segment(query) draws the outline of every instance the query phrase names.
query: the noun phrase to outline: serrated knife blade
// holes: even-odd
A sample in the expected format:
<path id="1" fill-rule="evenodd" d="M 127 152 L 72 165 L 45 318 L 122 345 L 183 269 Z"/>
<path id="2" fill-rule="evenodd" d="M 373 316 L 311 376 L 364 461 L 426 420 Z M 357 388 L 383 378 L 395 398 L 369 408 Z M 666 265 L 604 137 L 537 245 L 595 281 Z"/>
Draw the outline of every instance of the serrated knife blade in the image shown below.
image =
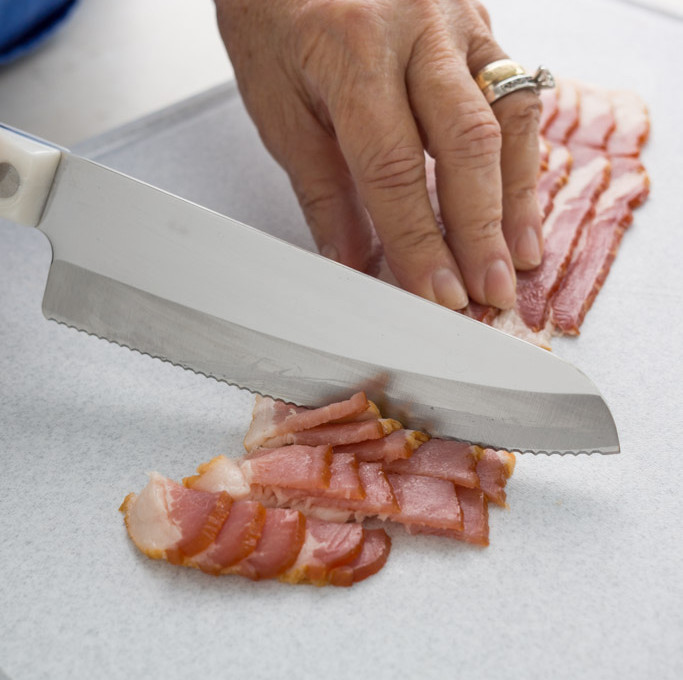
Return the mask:
<path id="1" fill-rule="evenodd" d="M 433 434 L 521 452 L 572 453 L 614 453 L 620 450 L 616 428 L 609 410 L 594 384 L 580 370 L 546 351 L 212 211 L 76 155 L 5 128 L 0 131 L 0 215 L 38 227 L 51 241 L 53 256 L 43 304 L 45 316 L 125 346 L 246 389 L 299 404 L 318 405 L 362 389 L 381 402 L 385 413 Z"/>

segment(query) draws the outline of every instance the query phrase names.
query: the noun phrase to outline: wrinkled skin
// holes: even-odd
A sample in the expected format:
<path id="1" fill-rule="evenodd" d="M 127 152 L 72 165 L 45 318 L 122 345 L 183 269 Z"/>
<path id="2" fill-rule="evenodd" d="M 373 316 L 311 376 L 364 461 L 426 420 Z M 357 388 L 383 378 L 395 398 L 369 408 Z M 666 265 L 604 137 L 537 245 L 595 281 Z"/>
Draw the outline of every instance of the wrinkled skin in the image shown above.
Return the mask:
<path id="1" fill-rule="evenodd" d="M 364 271 L 372 258 L 372 229 L 378 234 L 389 266 L 402 288 L 457 310 L 467 304 L 467 294 L 478 302 L 506 308 L 514 304 L 515 269 L 529 269 L 541 261 L 541 221 L 535 190 L 539 162 L 538 141 L 539 97 L 530 90 L 514 92 L 489 107 L 472 76 L 488 63 L 507 56 L 492 38 L 487 12 L 473 0 L 216 0 L 218 22 L 243 98 L 267 148 L 288 173 L 313 236 L 322 254 Z M 439 230 L 427 193 L 424 150 L 435 158 L 437 190 L 446 235 Z"/>

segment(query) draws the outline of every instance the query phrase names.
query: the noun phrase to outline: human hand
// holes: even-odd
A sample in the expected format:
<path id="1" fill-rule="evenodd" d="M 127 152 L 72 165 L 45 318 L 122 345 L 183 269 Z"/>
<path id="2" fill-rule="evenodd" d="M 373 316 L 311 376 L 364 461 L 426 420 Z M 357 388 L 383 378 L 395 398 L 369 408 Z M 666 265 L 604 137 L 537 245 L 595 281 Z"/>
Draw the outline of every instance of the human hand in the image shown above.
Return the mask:
<path id="1" fill-rule="evenodd" d="M 532 90 L 516 91 L 489 106 L 472 76 L 489 63 L 507 57 L 492 37 L 486 11 L 473 0 L 216 0 L 219 27 L 230 57 L 244 102 L 267 148 L 287 172 L 320 252 L 362 271 L 370 261 L 373 226 L 383 246 L 387 262 L 402 288 L 454 309 L 465 307 L 469 296 L 477 302 L 508 309 L 515 300 L 515 267 L 526 270 L 541 263 L 541 219 L 535 190 L 539 164 L 538 140 L 539 98 Z M 424 150 L 435 159 L 437 192 L 445 234 L 440 231 L 427 194 Z"/>

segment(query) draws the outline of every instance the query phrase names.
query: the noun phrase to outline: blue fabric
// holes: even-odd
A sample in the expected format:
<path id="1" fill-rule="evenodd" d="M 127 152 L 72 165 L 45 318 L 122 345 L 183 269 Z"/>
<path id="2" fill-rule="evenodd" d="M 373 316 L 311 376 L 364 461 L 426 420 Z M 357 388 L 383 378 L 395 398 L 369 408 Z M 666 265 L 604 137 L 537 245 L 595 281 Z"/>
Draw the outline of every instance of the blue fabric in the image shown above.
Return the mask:
<path id="1" fill-rule="evenodd" d="M 36 47 L 51 34 L 66 18 L 78 0 L 0 0 L 0 64 L 9 62 L 21 56 Z"/>

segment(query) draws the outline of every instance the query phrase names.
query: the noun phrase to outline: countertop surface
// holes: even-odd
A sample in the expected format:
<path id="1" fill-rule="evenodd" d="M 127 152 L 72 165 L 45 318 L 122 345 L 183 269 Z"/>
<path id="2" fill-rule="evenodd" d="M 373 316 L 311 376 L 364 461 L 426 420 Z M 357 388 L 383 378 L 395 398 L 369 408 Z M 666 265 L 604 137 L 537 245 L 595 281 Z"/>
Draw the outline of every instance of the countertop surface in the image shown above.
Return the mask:
<path id="1" fill-rule="evenodd" d="M 582 368 L 598 385 L 611 408 L 620 433 L 622 454 L 610 456 L 521 456 L 508 487 L 510 510 L 491 509 L 491 546 L 485 550 L 432 537 L 414 537 L 392 527 L 393 550 L 381 573 L 350 589 L 300 587 L 228 577 L 217 578 L 143 558 L 128 540 L 118 508 L 126 493 L 143 488 L 150 469 L 178 479 L 218 453 L 239 456 L 252 405 L 250 394 L 44 320 L 39 309 L 50 259 L 49 243 L 39 232 L 0 221 L 0 671 L 14 680 L 41 678 L 232 677 L 367 678 L 678 678 L 683 676 L 683 546 L 681 541 L 683 449 L 683 326 L 679 312 L 683 298 L 680 110 L 683 98 L 666 69 L 679 58 L 683 22 L 613 0 L 577 0 L 540 15 L 533 0 L 488 2 L 498 38 L 511 55 L 530 66 L 543 61 L 558 75 L 639 92 L 649 104 L 654 129 L 642 158 L 652 179 L 652 194 L 628 231 L 607 281 L 578 338 L 556 339 L 553 351 Z M 308 248 L 313 247 L 284 174 L 266 154 L 232 86 L 224 86 L 78 146 L 77 151 Z"/>

